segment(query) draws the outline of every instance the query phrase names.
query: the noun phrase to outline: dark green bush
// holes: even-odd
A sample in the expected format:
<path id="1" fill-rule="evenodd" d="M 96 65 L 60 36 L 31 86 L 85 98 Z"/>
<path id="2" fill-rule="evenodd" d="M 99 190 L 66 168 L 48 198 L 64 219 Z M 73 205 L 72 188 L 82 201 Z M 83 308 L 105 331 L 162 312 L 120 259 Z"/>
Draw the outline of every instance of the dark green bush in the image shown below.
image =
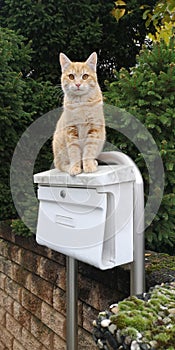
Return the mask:
<path id="1" fill-rule="evenodd" d="M 28 237 L 33 236 L 33 232 L 29 230 L 29 228 L 25 226 L 25 225 L 21 219 L 15 219 L 14 221 L 13 219 L 11 225 L 12 229 L 12 233 L 15 233 L 13 234 L 18 235 L 24 237 Z"/>
<path id="2" fill-rule="evenodd" d="M 0 147 L 1 151 L 0 186 L 0 192 L 1 212 L 0 217 L 5 219 L 9 217 L 9 214 L 13 216 L 14 215 L 14 211 L 10 194 L 9 183 L 9 168 L 15 144 L 18 140 L 19 135 L 31 119 L 31 115 L 24 111 L 24 104 L 23 100 L 25 88 L 25 83 L 22 78 L 22 71 L 24 68 L 29 69 L 29 59 L 31 51 L 29 45 L 25 46 L 22 41 L 22 37 L 14 35 L 13 31 L 0 29 L 0 48 L 1 52 L 0 69 L 0 126 L 1 134 Z"/>
<path id="3" fill-rule="evenodd" d="M 27 41 L 31 40 L 33 49 L 32 58 L 32 66 L 34 77 L 39 78 L 57 83 L 60 75 L 60 68 L 58 60 L 59 51 L 63 51 L 73 60 L 82 60 L 86 59 L 92 51 L 97 51 L 99 58 L 99 78 L 101 85 L 105 79 L 113 76 L 113 67 L 119 69 L 123 66 L 127 68 L 135 65 L 135 57 L 144 41 L 146 33 L 148 30 L 145 26 L 145 20 L 143 20 L 143 10 L 139 8 L 145 1 L 127 0 L 126 15 L 118 23 L 115 18 L 111 15 L 111 11 L 114 7 L 114 2 L 111 0 L 78 0 L 74 1 L 56 0 L 28 1 L 30 0 L 3 0 L 0 10 L 0 16 L 1 24 L 16 31 L 25 36 Z M 147 0 L 148 5 L 153 6 L 157 0 Z"/>
<path id="4" fill-rule="evenodd" d="M 175 134 L 175 38 L 172 37 L 168 46 L 163 41 L 159 43 L 154 43 L 152 50 L 145 47 L 137 58 L 137 65 L 128 72 L 126 69 L 121 69 L 119 73 L 116 72 L 116 80 L 107 86 L 108 90 L 105 95 L 106 102 L 123 109 L 135 116 L 147 129 L 154 138 L 163 161 L 165 174 L 165 184 L 163 200 L 155 219 L 146 231 L 146 237 L 147 247 L 162 251 L 174 251 L 175 237 L 175 160 L 175 143 L 174 145 Z M 148 195 L 149 180 L 148 173 L 142 155 L 134 144 L 121 134 L 116 135 L 109 131 L 108 136 L 110 141 L 116 144 L 118 148 L 125 152 L 133 158 L 139 167 L 144 178 L 146 191 Z M 148 144 L 148 157 L 149 155 L 149 144 L 146 135 L 138 135 L 136 129 L 136 136 L 142 146 L 145 142 L 145 148 Z M 134 127 L 131 125 L 127 125 L 127 120 L 123 125 L 123 129 Z M 159 186 L 157 183 L 157 191 Z"/>
<path id="5" fill-rule="evenodd" d="M 30 72 L 30 63 L 32 51 L 29 44 L 25 45 L 23 37 L 16 34 L 11 30 L 0 28 L 0 49 L 1 53 L 0 68 L 0 130 L 1 134 L 0 145 L 0 161 L 1 165 L 0 172 L 0 220 L 4 220 L 16 217 L 16 211 L 13 204 L 10 189 L 9 178 L 11 161 L 15 147 L 21 135 L 30 124 L 39 116 L 54 108 L 59 103 L 57 94 L 57 90 L 50 82 L 44 82 L 44 83 L 35 81 L 29 77 L 24 77 L 24 73 Z M 48 157 L 46 154 L 43 159 Z"/>

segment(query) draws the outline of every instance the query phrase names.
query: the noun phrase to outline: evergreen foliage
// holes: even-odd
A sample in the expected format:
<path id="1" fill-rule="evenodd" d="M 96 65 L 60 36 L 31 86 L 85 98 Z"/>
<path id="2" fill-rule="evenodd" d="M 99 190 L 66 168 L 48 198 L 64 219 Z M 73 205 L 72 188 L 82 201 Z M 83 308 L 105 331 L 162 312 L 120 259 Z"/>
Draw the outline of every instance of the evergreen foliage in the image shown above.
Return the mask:
<path id="1" fill-rule="evenodd" d="M 97 51 L 99 59 L 99 78 L 101 85 L 106 78 L 114 83 L 108 83 L 108 90 L 106 94 L 106 102 L 118 107 L 123 108 L 138 118 L 146 127 L 155 139 L 164 163 L 165 173 L 165 191 L 161 207 L 154 221 L 147 231 L 146 236 L 148 247 L 159 250 L 169 250 L 173 252 L 175 240 L 174 230 L 175 224 L 174 208 L 175 198 L 174 156 L 175 110 L 175 65 L 174 38 L 166 45 L 163 41 L 159 43 L 154 43 L 152 51 L 145 47 L 137 58 L 137 65 L 128 71 L 129 67 L 134 66 L 136 54 L 138 54 L 148 30 L 145 26 L 145 21 L 142 17 L 144 0 L 127 0 L 127 7 L 125 15 L 117 22 L 111 14 L 114 4 L 112 0 L 79 0 L 72 2 L 61 0 L 20 1 L 16 0 L 1 0 L 0 5 L 0 17 L 2 28 L 0 28 L 0 49 L 1 53 L 0 68 L 0 125 L 1 135 L 0 148 L 1 152 L 0 189 L 0 220 L 17 217 L 12 201 L 9 184 L 9 172 L 11 160 L 16 144 L 24 130 L 39 116 L 54 108 L 59 104 L 58 87 L 54 88 L 52 83 L 57 84 L 60 76 L 60 69 L 58 59 L 59 52 L 63 51 L 73 60 L 85 60 L 92 51 Z M 142 155 L 138 153 L 138 149 L 121 134 L 117 135 L 108 128 L 108 140 L 116 144 L 118 148 L 130 155 L 138 165 L 143 175 L 147 194 L 149 181 L 148 174 Z M 52 159 L 51 148 L 45 145 L 42 153 L 37 160 L 37 171 L 43 170 L 45 164 L 49 165 Z M 16 222 L 15 230 L 19 225 L 19 230 L 25 236 L 26 232 L 20 222 Z M 155 5 L 156 0 L 148 0 L 149 9 Z M 144 135 L 140 135 L 140 143 L 148 142 Z M 123 127 L 130 127 L 129 123 Z"/>
<path id="2" fill-rule="evenodd" d="M 142 17 L 144 11 L 139 8 L 144 1 L 131 0 L 127 1 L 127 11 L 124 17 L 118 23 L 111 13 L 115 3 L 111 0 L 79 0 L 75 1 L 55 0 L 47 0 L 35 1 L 25 0 L 21 1 L 15 0 L 3 0 L 0 10 L 0 19 L 3 26 L 14 30 L 26 37 L 26 42 L 30 41 L 33 49 L 31 66 L 34 71 L 33 76 L 38 79 L 39 78 L 57 83 L 60 76 L 60 68 L 58 60 L 58 56 L 61 51 L 67 54 L 71 60 L 85 60 L 95 50 L 98 54 L 99 80 L 102 85 L 105 79 L 113 78 L 113 68 L 119 69 L 122 67 L 129 68 L 135 64 L 135 58 L 143 43 L 148 30 L 145 26 L 145 21 Z M 156 1 L 154 0 L 149 0 L 148 4 L 152 8 Z"/>
<path id="3" fill-rule="evenodd" d="M 0 172 L 0 220 L 3 220 L 15 217 L 16 215 L 11 196 L 9 180 L 10 167 L 11 161 L 15 147 L 21 135 L 28 125 L 36 118 L 46 112 L 55 107 L 57 103 L 57 92 L 51 83 L 46 82 L 44 83 L 35 81 L 29 77 L 24 78 L 24 72 L 30 72 L 30 58 L 32 51 L 29 44 L 25 45 L 23 37 L 15 34 L 12 30 L 0 28 L 0 50 L 1 54 L 0 67 L 0 130 L 1 134 L 0 145 L 0 161 L 1 165 Z"/>
<path id="4" fill-rule="evenodd" d="M 175 38 L 172 37 L 168 46 L 163 40 L 159 43 L 154 43 L 151 51 L 145 47 L 137 58 L 137 65 L 128 72 L 126 69 L 121 69 L 119 73 L 116 73 L 116 79 L 113 83 L 109 84 L 107 93 L 105 94 L 107 102 L 120 108 L 125 109 L 141 121 L 152 135 L 157 145 L 164 164 L 165 178 L 165 186 L 163 199 L 159 210 L 153 222 L 146 232 L 146 239 L 148 247 L 157 250 L 174 252 L 175 236 L 175 213 L 174 209 L 175 205 L 175 164 L 174 160 L 175 154 L 175 148 L 174 144 L 175 134 L 175 53 L 174 49 L 175 45 Z M 122 135 L 115 135 L 109 132 L 109 139 L 117 145 L 119 149 L 125 152 L 133 158 L 138 165 L 144 178 L 147 195 L 150 178 L 148 180 L 148 172 L 142 157 L 137 148 Z M 148 139 L 143 135 L 136 135 L 140 140 L 141 143 L 147 145 Z M 149 142 L 148 144 L 148 156 L 149 154 Z M 133 126 L 127 125 L 128 129 Z M 124 130 L 126 125 L 122 125 Z M 157 191 L 159 186 L 157 183 Z"/>

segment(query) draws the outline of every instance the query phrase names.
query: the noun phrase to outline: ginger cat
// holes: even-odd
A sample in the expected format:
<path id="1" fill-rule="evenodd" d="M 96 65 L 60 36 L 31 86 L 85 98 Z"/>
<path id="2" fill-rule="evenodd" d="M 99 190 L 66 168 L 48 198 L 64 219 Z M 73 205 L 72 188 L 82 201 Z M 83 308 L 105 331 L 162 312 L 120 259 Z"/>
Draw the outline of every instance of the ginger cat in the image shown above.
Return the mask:
<path id="1" fill-rule="evenodd" d="M 60 63 L 62 71 L 61 83 L 64 94 L 63 112 L 57 124 L 53 139 L 54 164 L 56 168 L 68 173 L 73 176 L 78 174 L 83 171 L 87 173 L 96 171 L 98 166 L 96 159 L 101 151 L 105 140 L 105 124 L 103 112 L 103 102 L 101 90 L 98 84 L 96 72 L 97 55 L 94 51 L 85 62 L 71 62 L 65 54 L 60 53 Z"/>

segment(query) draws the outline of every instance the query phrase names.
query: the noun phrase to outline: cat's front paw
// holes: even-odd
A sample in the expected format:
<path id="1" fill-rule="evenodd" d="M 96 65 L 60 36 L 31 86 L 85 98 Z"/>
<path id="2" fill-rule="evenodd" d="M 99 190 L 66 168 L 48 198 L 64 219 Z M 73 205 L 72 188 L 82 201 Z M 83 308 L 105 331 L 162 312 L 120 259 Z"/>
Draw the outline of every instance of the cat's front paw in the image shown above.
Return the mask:
<path id="1" fill-rule="evenodd" d="M 69 172 L 70 175 L 73 176 L 80 174 L 82 171 L 81 166 L 78 164 L 74 164 L 76 165 L 71 166 Z"/>
<path id="2" fill-rule="evenodd" d="M 91 160 L 87 159 L 89 160 L 84 160 L 83 163 L 83 169 L 85 173 L 91 173 L 97 171 L 97 166 L 98 164 L 96 160 Z"/>

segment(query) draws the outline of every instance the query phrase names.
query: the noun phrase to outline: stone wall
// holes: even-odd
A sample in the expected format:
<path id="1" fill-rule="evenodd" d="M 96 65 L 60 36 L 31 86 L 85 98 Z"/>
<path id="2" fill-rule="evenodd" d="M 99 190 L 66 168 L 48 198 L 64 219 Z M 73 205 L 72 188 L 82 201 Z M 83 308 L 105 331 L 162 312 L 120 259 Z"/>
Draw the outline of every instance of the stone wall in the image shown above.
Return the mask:
<path id="1" fill-rule="evenodd" d="M 39 246 L 35 241 L 35 237 L 28 238 L 18 237 L 12 234 L 9 228 L 1 227 L 0 232 L 0 350 L 10 349 L 11 350 L 62 350 L 66 349 L 66 265 L 65 256 L 43 247 Z M 93 350 L 97 349 L 92 338 L 92 322 L 101 310 L 108 308 L 110 304 L 119 300 L 129 295 L 129 273 L 118 268 L 106 271 L 101 271 L 88 265 L 79 262 L 79 269 L 78 286 L 79 290 L 78 305 L 78 323 L 79 325 L 78 350 Z"/>

